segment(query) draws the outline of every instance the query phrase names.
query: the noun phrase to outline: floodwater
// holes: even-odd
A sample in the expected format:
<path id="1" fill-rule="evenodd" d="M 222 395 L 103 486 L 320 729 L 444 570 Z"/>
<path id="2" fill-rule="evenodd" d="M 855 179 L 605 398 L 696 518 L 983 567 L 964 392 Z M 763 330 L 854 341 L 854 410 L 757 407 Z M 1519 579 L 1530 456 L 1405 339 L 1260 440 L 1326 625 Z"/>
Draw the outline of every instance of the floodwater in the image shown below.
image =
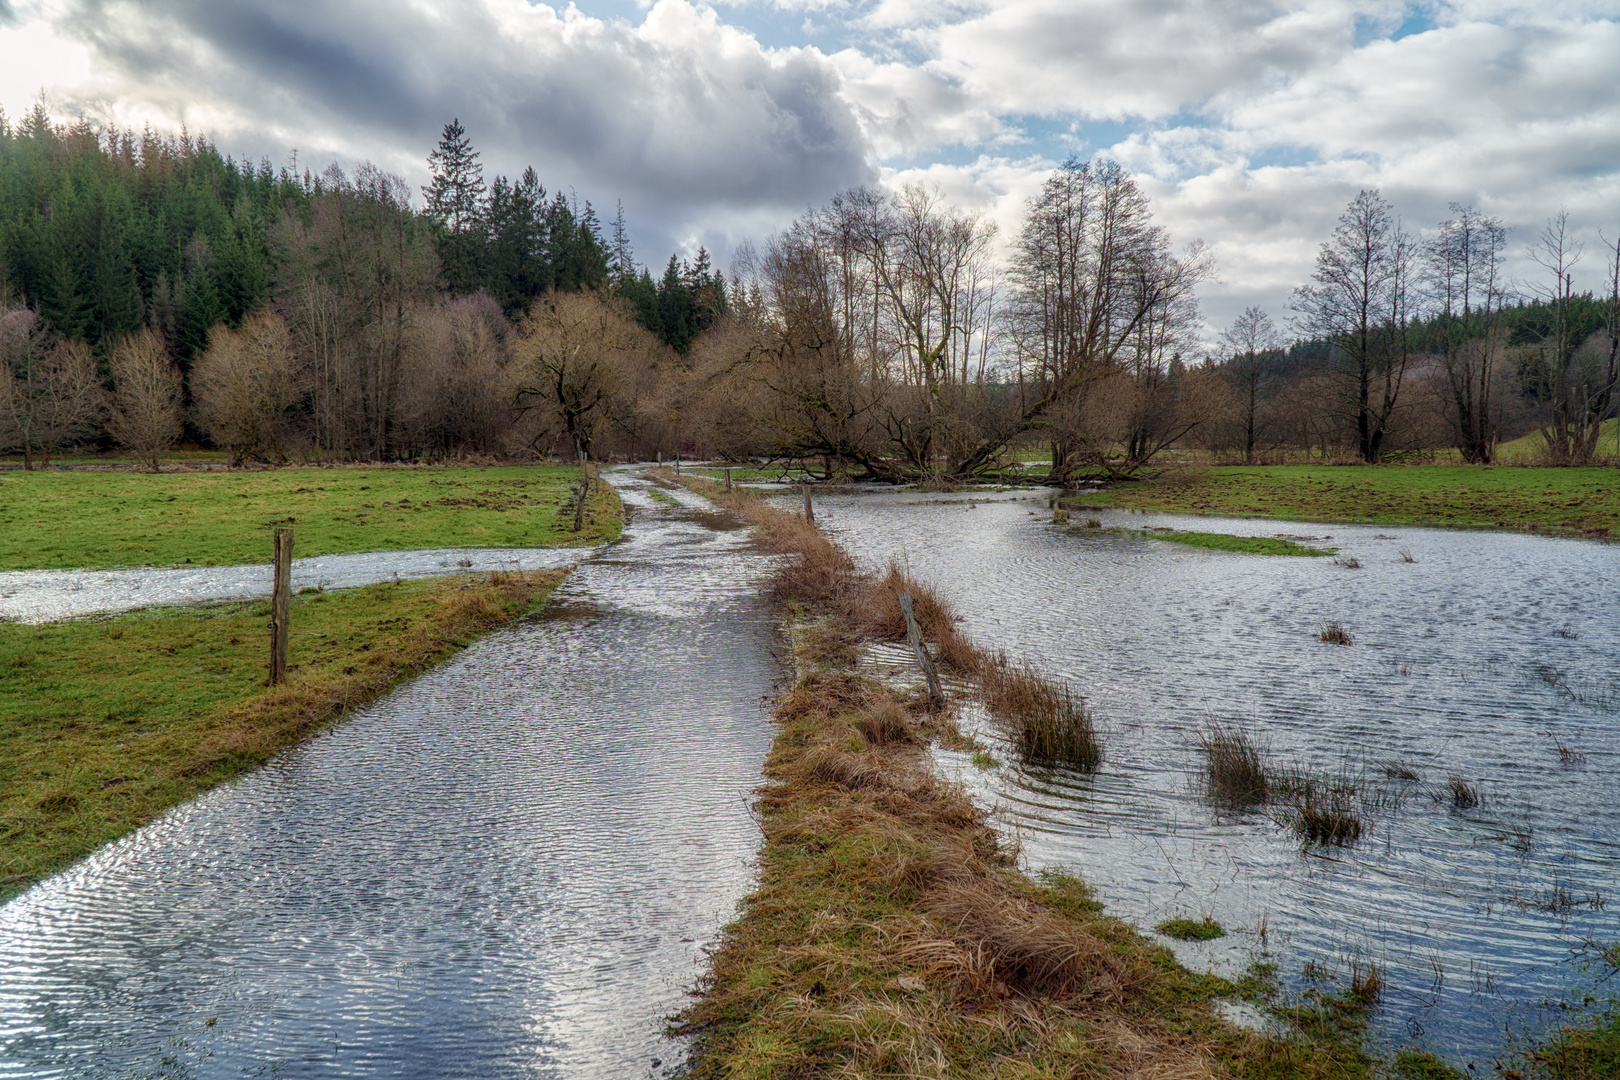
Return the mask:
<path id="1" fill-rule="evenodd" d="M 164 605 L 245 599 L 272 595 L 272 567 L 266 563 L 242 566 L 10 571 L 0 573 L 0 621 L 36 623 Z M 590 555 L 590 549 L 444 549 L 328 555 L 292 560 L 292 588 L 350 588 L 389 580 L 449 576 L 462 572 L 556 569 L 571 566 Z"/>
<path id="2" fill-rule="evenodd" d="M 623 538 L 582 563 L 538 619 L 499 632 L 255 772 L 203 795 L 0 908 L 0 1077 L 630 1077 L 659 1075 L 683 1059 L 684 1045 L 662 1038 L 663 1018 L 681 1007 L 710 944 L 750 885 L 758 834 L 746 808 L 771 737 L 761 702 L 779 676 L 772 614 L 756 597 L 770 561 L 746 548 L 745 534 L 710 527 L 692 496 L 668 508 L 623 473 L 612 478 L 636 513 Z"/>
<path id="3" fill-rule="evenodd" d="M 1251 535 L 1306 534 L 1363 564 L 1351 570 L 1328 558 L 1263 557 L 1209 551 L 1132 536 L 1053 527 L 1044 495 L 938 496 L 894 493 L 823 497 L 817 520 L 870 567 L 898 558 L 954 601 L 972 635 L 1067 680 L 1088 698 L 1105 739 L 1105 763 L 1095 776 L 1062 770 L 976 769 L 954 754 L 945 758 L 1021 839 L 1031 868 L 1060 865 L 1079 871 L 1113 912 L 1148 930 L 1168 918 L 1213 916 L 1230 934 L 1208 945 L 1173 945 L 1187 963 L 1229 973 L 1266 959 L 1294 993 L 1307 987 L 1307 963 L 1328 990 L 1345 988 L 1352 962 L 1383 964 L 1389 983 L 1375 1025 L 1384 1046 L 1418 1046 L 1484 1070 L 1497 1054 L 1574 1017 L 1563 1005 L 1617 995 L 1586 943 L 1620 941 L 1620 622 L 1617 612 L 1620 546 L 1518 535 L 1096 512 L 1105 525 L 1142 529 L 1160 526 Z M 1292 831 L 1267 813 L 1224 813 L 1200 792 L 1197 730 L 1212 720 L 1245 725 L 1269 748 L 1273 765 L 1360 780 L 1372 828 L 1354 848 L 1302 848 Z M 1464 809 L 1434 795 L 1455 774 L 1482 792 L 1480 805 Z M 1340 621 L 1354 636 L 1350 648 L 1323 644 L 1314 635 L 1326 620 Z M 1410 770 L 1417 781 L 1388 777 L 1386 767 Z M 1582 758 L 1563 759 L 1557 741 Z"/>

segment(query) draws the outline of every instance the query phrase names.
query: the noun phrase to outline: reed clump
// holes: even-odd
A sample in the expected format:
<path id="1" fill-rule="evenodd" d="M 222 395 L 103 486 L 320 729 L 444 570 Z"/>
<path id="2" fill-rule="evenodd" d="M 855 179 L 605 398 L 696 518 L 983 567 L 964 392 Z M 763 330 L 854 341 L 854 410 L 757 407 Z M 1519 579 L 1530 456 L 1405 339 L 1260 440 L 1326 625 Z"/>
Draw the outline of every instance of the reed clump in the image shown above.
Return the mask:
<path id="1" fill-rule="evenodd" d="M 1363 831 L 1363 821 L 1358 809 L 1337 794 L 1310 790 L 1295 803 L 1291 813 L 1293 827 L 1302 840 L 1307 843 L 1348 846 L 1359 840 Z"/>
<path id="2" fill-rule="evenodd" d="M 1245 808 L 1264 804 L 1272 797 L 1272 785 L 1267 772 L 1262 750 L 1250 733 L 1240 728 L 1213 723 L 1198 733 L 1198 744 L 1205 757 L 1204 777 L 1207 793 L 1215 800 L 1232 807 Z"/>
<path id="3" fill-rule="evenodd" d="M 1478 806 L 1482 800 L 1481 792 L 1478 784 L 1472 784 L 1465 778 L 1454 773 L 1448 779 L 1445 785 L 1435 795 L 1435 800 L 1449 802 L 1452 807 L 1458 809 L 1469 809 Z"/>
<path id="4" fill-rule="evenodd" d="M 1320 641 L 1334 645 L 1349 646 L 1353 644 L 1353 637 L 1342 624 L 1336 621 L 1330 621 L 1325 623 L 1319 628 L 1317 636 Z"/>
<path id="5" fill-rule="evenodd" d="M 1015 747 L 1024 761 L 1031 764 L 1069 766 L 1093 771 L 1101 763 L 1102 747 L 1085 704 L 1069 687 L 1045 676 L 1028 664 L 1014 664 L 1001 654 L 980 667 L 979 680 L 985 703 L 992 716 L 1007 730 Z"/>

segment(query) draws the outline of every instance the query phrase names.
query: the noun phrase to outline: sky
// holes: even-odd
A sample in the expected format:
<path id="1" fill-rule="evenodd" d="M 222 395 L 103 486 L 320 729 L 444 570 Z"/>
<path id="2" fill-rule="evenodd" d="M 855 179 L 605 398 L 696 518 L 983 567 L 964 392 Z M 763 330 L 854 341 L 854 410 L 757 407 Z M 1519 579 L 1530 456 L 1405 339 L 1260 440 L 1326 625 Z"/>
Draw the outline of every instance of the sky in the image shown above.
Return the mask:
<path id="1" fill-rule="evenodd" d="M 1523 254 L 1552 215 L 1564 209 L 1585 250 L 1576 285 L 1598 289 L 1620 225 L 1620 0 L 1462 0 L 1422 3 L 1367 0 L 585 0 L 558 7 L 518 0 L 0 0 L 0 106 L 16 118 L 42 94 L 54 117 L 207 133 L 224 153 L 314 169 L 369 160 L 419 186 L 428 179 L 427 154 L 452 116 L 463 121 L 490 176 L 533 166 L 548 189 L 571 189 L 608 220 L 622 200 L 637 258 L 658 270 L 671 253 L 708 248 L 722 267 L 742 240 L 760 240 L 844 188 L 865 184 L 936 183 L 953 203 L 990 215 L 1005 246 L 1015 238 L 1025 202 L 1057 164 L 1072 155 L 1113 157 L 1136 174 L 1177 246 L 1203 239 L 1218 268 L 1200 294 L 1211 337 L 1251 304 L 1287 326 L 1291 290 L 1309 279 L 1317 250 L 1346 204 L 1362 188 L 1378 188 L 1411 230 L 1432 230 L 1453 203 L 1473 204 L 1509 225 L 1515 273 L 1529 284 L 1537 268 Z"/>

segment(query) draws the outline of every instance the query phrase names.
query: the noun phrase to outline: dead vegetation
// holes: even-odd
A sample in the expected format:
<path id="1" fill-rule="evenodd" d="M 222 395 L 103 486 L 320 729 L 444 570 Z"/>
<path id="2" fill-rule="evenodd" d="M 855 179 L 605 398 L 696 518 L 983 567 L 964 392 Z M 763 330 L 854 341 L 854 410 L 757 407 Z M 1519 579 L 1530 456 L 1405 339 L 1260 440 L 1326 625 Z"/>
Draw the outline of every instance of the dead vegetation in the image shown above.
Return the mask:
<path id="1" fill-rule="evenodd" d="M 1251 734 L 1241 728 L 1213 723 L 1198 733 L 1198 744 L 1205 757 L 1205 781 L 1207 794 L 1218 802 L 1234 808 L 1246 808 L 1266 804 L 1272 793 L 1261 748 Z"/>
<path id="2" fill-rule="evenodd" d="M 856 674 L 849 662 L 861 640 L 898 640 L 905 632 L 893 595 L 902 585 L 919 599 L 919 620 L 949 666 L 984 683 L 987 696 L 1010 695 L 1002 710 L 1083 714 L 1083 707 L 1063 688 L 960 639 L 949 609 L 895 567 L 878 579 L 863 579 L 843 554 L 801 520 L 755 497 L 690 483 L 755 525 L 760 543 L 785 556 L 775 591 L 794 604 L 795 683 L 776 703 L 777 735 L 754 806 L 763 837 L 756 886 L 718 945 L 692 1003 L 671 1024 L 672 1033 L 695 1037 L 690 1077 L 781 1078 L 907 1076 L 1252 1078 L 1366 1076 L 1366 1061 L 1356 1048 L 1335 1039 L 1276 1040 L 1221 1022 L 1211 1002 L 1238 991 L 1220 978 L 1188 972 L 1126 924 L 1104 916 L 1079 879 L 1056 873 L 1033 883 L 966 791 L 936 775 L 926 742 L 951 728 L 951 718 Z"/>
<path id="3" fill-rule="evenodd" d="M 1008 731 L 1013 744 L 1027 764 L 1062 765 L 1093 771 L 1101 762 L 1102 748 L 1089 713 L 1070 688 L 1047 677 L 1028 664 L 1016 664 L 999 654 L 979 664 L 981 690 L 991 715 Z"/>
<path id="4" fill-rule="evenodd" d="M 1340 623 L 1336 621 L 1330 621 L 1325 623 L 1319 628 L 1317 636 L 1320 641 L 1334 645 L 1349 646 L 1353 644 L 1353 638 L 1346 628 Z"/>

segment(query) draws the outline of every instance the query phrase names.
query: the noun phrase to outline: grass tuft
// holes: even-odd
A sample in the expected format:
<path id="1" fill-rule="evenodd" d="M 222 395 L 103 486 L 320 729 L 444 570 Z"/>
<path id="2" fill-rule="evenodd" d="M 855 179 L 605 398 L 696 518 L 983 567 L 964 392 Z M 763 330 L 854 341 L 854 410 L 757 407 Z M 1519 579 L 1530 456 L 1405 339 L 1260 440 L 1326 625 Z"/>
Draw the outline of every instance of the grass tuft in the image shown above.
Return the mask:
<path id="1" fill-rule="evenodd" d="M 1435 801 L 1449 801 L 1452 807 L 1458 809 L 1467 809 L 1477 807 L 1483 799 L 1478 784 L 1471 784 L 1462 776 L 1453 774 L 1448 779 L 1444 787 L 1435 793 Z"/>
<path id="2" fill-rule="evenodd" d="M 1270 787 L 1262 751 L 1248 732 L 1236 727 L 1227 727 L 1215 723 L 1198 733 L 1198 744 L 1205 757 L 1205 781 L 1208 794 L 1219 802 L 1232 807 L 1249 807 L 1264 804 L 1270 797 Z"/>
<path id="3" fill-rule="evenodd" d="M 1313 788 L 1306 791 L 1295 803 L 1292 809 L 1291 820 L 1295 832 L 1305 843 L 1341 846 L 1350 846 L 1360 839 L 1364 826 L 1360 812 L 1336 792 L 1324 792 Z"/>
<path id="4" fill-rule="evenodd" d="M 1158 924 L 1155 929 L 1166 936 L 1182 941 L 1202 941 L 1211 940 L 1226 936 L 1226 932 L 1216 920 L 1207 917 L 1200 920 L 1184 919 L 1172 919 Z"/>
<path id="5" fill-rule="evenodd" d="M 1083 701 L 1076 697 L 1068 687 L 1042 675 L 1031 666 L 1011 664 L 1003 655 L 980 667 L 980 682 L 989 712 L 1009 733 L 1024 762 L 1039 765 L 1064 765 L 1093 771 L 1101 762 L 1102 747 Z"/>
<path id="6" fill-rule="evenodd" d="M 1336 621 L 1330 621 L 1323 624 L 1318 630 L 1317 637 L 1322 642 L 1336 645 L 1349 646 L 1353 644 L 1353 638 L 1346 628 L 1340 623 Z"/>

